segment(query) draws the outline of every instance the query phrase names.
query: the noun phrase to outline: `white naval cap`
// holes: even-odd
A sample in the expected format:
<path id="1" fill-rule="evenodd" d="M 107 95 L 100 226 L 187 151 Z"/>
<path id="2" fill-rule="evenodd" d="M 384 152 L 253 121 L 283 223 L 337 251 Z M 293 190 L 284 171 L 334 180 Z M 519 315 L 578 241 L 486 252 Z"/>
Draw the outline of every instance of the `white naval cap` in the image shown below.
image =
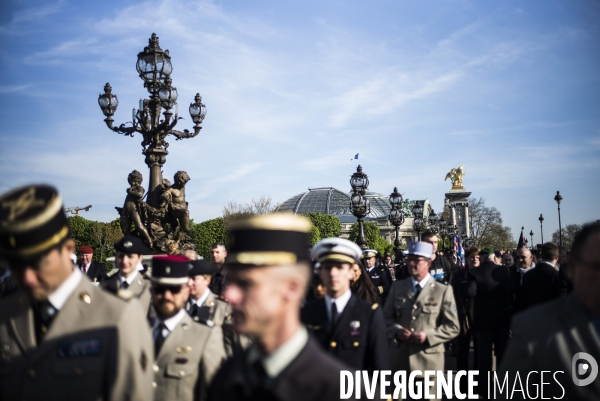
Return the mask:
<path id="1" fill-rule="evenodd" d="M 356 263 L 360 260 L 361 252 L 360 247 L 353 242 L 342 238 L 327 238 L 314 245 L 310 256 L 319 263 L 327 261 L 339 261 L 352 264 Z"/>
<path id="2" fill-rule="evenodd" d="M 376 257 L 378 255 L 378 251 L 373 249 L 368 249 L 363 251 L 363 256 L 366 258 Z"/>
<path id="3" fill-rule="evenodd" d="M 430 243 L 424 242 L 410 242 L 408 245 L 408 255 L 416 255 L 431 259 L 433 254 L 433 247 Z"/>

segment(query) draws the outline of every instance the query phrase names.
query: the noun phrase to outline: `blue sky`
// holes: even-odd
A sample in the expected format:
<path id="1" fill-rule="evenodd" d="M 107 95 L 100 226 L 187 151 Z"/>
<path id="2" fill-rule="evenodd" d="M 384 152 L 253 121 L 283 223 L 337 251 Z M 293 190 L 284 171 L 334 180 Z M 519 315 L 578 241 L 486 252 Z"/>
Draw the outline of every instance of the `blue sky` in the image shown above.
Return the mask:
<path id="1" fill-rule="evenodd" d="M 148 171 L 141 153 L 141 137 L 128 138 L 107 130 L 96 99 L 107 81 L 121 102 L 114 118 L 118 124 L 131 120 L 131 110 L 146 93 L 135 69 L 136 55 L 155 31 L 163 49 L 170 49 L 174 70 L 171 78 L 179 93 L 180 129 L 193 127 L 186 110 L 196 92 L 200 92 L 209 112 L 198 137 L 176 142 L 172 136 L 163 175 L 171 179 L 176 170 L 187 170 L 192 179 L 186 190 L 191 215 L 197 222 L 219 216 L 226 201 L 244 202 L 267 194 L 277 203 L 311 187 L 332 186 L 346 191 L 357 163 L 349 161 L 356 152 L 375 192 L 390 194 L 396 185 L 406 198 L 429 198 L 435 210 L 441 208 L 450 184 L 443 179 L 451 168 L 466 164 L 465 187 L 500 210 L 516 239 L 522 225 L 539 242 L 539 214 L 545 215 L 545 240 L 559 226 L 554 195 L 559 189 L 564 198 L 561 208 L 563 225 L 600 219 L 600 3 L 592 0 L 554 1 L 271 1 L 111 1 L 98 2 L 6 0 L 0 7 L 0 61 L 3 73 L 0 82 L 0 192 L 28 182 L 46 182 L 59 186 L 67 206 L 94 206 L 84 217 L 105 222 L 117 217 L 114 206 L 122 206 L 130 170 L 141 170 L 147 189 Z"/>

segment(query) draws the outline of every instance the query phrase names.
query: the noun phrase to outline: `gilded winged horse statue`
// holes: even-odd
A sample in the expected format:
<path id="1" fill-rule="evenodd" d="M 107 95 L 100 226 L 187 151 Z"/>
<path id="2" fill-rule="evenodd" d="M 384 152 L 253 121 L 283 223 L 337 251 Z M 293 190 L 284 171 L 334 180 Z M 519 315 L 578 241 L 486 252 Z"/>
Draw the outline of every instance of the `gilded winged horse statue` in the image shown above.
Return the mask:
<path id="1" fill-rule="evenodd" d="M 451 179 L 452 183 L 452 189 L 464 189 L 463 185 L 463 177 L 466 173 L 464 164 L 457 168 L 454 168 L 449 172 L 446 174 L 445 181 L 449 178 Z"/>

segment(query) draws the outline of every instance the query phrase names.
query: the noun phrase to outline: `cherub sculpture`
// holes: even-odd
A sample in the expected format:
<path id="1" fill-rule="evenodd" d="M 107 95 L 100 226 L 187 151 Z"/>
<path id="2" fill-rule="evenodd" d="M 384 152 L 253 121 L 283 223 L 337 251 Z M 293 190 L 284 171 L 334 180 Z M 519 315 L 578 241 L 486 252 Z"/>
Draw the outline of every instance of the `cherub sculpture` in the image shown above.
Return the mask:
<path id="1" fill-rule="evenodd" d="M 128 175 L 128 182 L 130 186 L 126 191 L 127 195 L 124 203 L 123 208 L 116 208 L 119 212 L 121 216 L 120 221 L 121 229 L 124 235 L 127 235 L 131 233 L 131 223 L 133 222 L 134 225 L 141 238 L 145 240 L 150 248 L 154 245 L 148 232 L 141 219 L 142 199 L 145 191 L 141 184 L 143 180 L 142 174 L 139 171 L 135 170 Z"/>
<path id="2" fill-rule="evenodd" d="M 162 196 L 165 199 L 169 201 L 169 212 L 171 229 L 174 231 L 177 226 L 179 226 L 179 231 L 177 235 L 177 241 L 188 239 L 189 225 L 189 218 L 188 205 L 185 199 L 185 185 L 190 179 L 189 175 L 184 171 L 178 171 L 174 176 L 174 184 L 170 187 L 166 188 Z"/>
<path id="3" fill-rule="evenodd" d="M 464 164 L 457 168 L 453 168 L 449 173 L 448 172 L 445 178 L 445 182 L 449 177 L 451 179 L 453 187 L 453 189 L 464 189 L 462 183 L 463 185 L 463 177 L 466 173 Z"/>

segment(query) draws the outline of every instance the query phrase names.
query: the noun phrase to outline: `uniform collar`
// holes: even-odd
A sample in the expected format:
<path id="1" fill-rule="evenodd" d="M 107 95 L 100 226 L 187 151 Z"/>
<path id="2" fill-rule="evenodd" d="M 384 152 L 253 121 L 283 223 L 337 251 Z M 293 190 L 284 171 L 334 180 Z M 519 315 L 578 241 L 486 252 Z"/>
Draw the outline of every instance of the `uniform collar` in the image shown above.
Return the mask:
<path id="1" fill-rule="evenodd" d="M 298 355 L 307 343 L 309 336 L 305 327 L 302 325 L 294 335 L 272 353 L 265 356 L 254 346 L 249 350 L 247 362 L 251 365 L 256 361 L 260 360 L 268 376 L 271 378 L 277 377 Z"/>
<path id="2" fill-rule="evenodd" d="M 185 316 L 186 312 L 184 309 L 180 309 L 178 313 L 171 317 L 165 320 L 164 321 L 157 317 L 154 322 L 153 329 L 155 329 L 162 323 L 164 323 L 167 328 L 170 332 L 172 332 Z"/>
<path id="3" fill-rule="evenodd" d="M 52 305 L 55 309 L 59 310 L 63 307 L 67 300 L 70 296 L 75 290 L 79 284 L 82 278 L 82 272 L 78 269 L 73 269 L 72 273 L 48 298 L 48 300 Z"/>
<path id="4" fill-rule="evenodd" d="M 352 294 L 349 288 L 345 293 L 338 297 L 339 298 L 334 299 L 327 295 L 325 295 L 325 299 L 326 307 L 328 315 L 332 312 L 331 311 L 331 304 L 334 300 L 339 314 L 341 314 L 346 306 L 350 299 Z M 331 315 L 327 317 L 331 320 Z"/>
<path id="5" fill-rule="evenodd" d="M 130 285 L 131 285 L 135 279 L 136 279 L 138 274 L 137 270 L 130 275 L 130 276 L 126 278 L 123 277 L 119 271 L 119 280 L 122 285 L 123 282 L 127 282 L 129 286 Z"/>
<path id="6" fill-rule="evenodd" d="M 198 305 L 199 307 L 203 305 L 205 303 L 211 292 L 208 288 L 207 288 L 205 292 L 201 297 L 196 300 L 193 299 L 193 297 L 190 297 L 192 304 Z"/>
<path id="7" fill-rule="evenodd" d="M 428 272 L 427 275 L 420 281 L 418 283 L 420 285 L 421 289 L 424 289 L 426 284 L 430 278 L 431 276 Z M 417 282 L 416 281 L 413 276 L 411 279 L 412 281 L 412 286 L 414 292 L 415 290 Z"/>

